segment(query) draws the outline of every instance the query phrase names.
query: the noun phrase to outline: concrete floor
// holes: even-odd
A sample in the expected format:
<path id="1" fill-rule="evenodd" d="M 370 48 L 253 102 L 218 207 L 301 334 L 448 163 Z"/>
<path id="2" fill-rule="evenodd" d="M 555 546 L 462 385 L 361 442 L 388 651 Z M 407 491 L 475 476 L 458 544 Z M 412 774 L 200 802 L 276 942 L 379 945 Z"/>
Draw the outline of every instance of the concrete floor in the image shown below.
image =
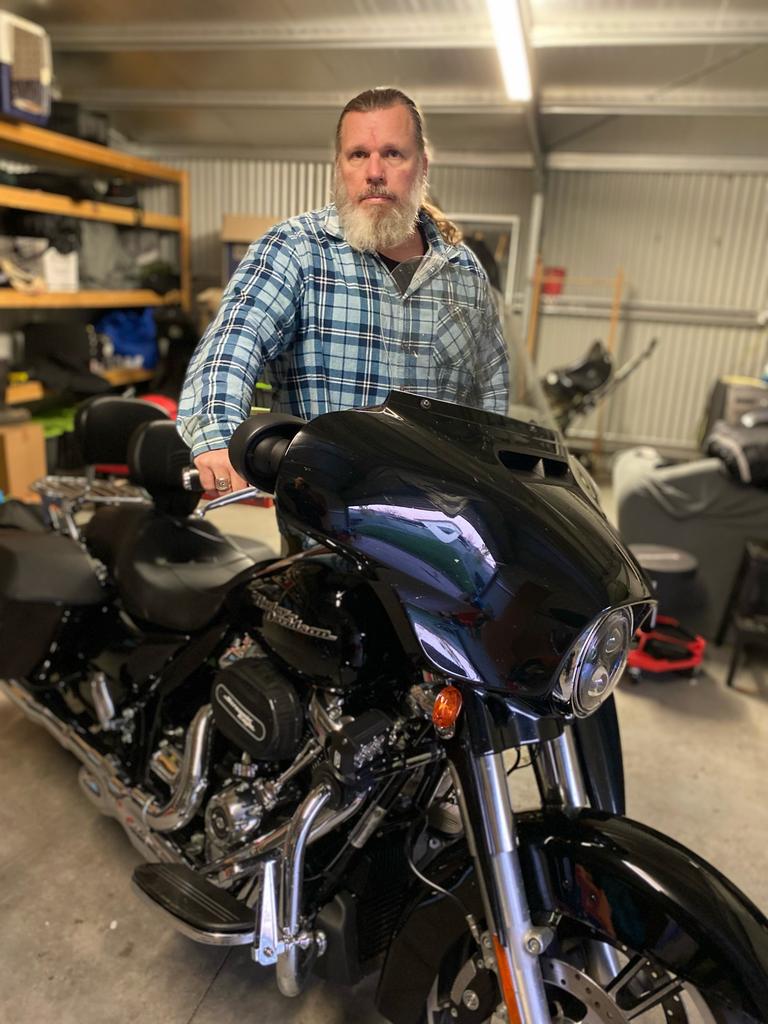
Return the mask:
<path id="1" fill-rule="evenodd" d="M 237 1024 L 250 1020 L 265 1024 L 370 1024 L 381 1019 L 371 1007 L 374 984 L 370 979 L 352 991 L 335 989 L 318 980 L 298 1000 L 285 1000 L 278 992 L 272 976 L 250 965 L 248 949 L 223 950 L 200 946 L 174 933 L 131 893 L 131 869 L 140 860 L 115 822 L 101 817 L 81 795 L 76 782 L 77 763 L 41 729 L 31 724 L 0 696 L 0 1010 L 1 1024 Z M 768 804 L 765 793 L 765 755 L 768 750 L 768 664 L 752 660 L 736 680 L 741 693 L 723 687 L 726 653 L 712 649 L 705 673 L 693 681 L 624 683 L 618 695 L 625 751 L 630 814 L 687 844 L 722 870 L 764 910 L 768 910 L 768 873 L 765 868 L 768 845 Z M 273 530 L 266 510 L 243 510 L 264 536 Z M 241 521 L 219 512 L 225 527 L 245 533 Z"/>

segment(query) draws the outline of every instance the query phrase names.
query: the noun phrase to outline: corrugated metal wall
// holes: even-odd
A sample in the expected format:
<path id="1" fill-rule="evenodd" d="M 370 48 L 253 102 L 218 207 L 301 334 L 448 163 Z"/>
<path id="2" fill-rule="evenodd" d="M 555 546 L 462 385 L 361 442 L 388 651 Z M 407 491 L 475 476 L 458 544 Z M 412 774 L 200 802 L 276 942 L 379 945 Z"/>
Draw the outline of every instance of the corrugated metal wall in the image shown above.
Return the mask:
<path id="1" fill-rule="evenodd" d="M 574 277 L 613 277 L 620 266 L 625 273 L 627 303 L 617 342 L 617 364 L 636 354 L 655 336 L 660 346 L 604 407 L 603 424 L 606 440 L 621 444 L 641 441 L 684 448 L 695 446 L 701 413 L 714 380 L 725 374 L 758 375 L 768 360 L 768 332 L 757 324 L 757 313 L 768 306 L 768 178 L 760 175 L 554 172 L 549 177 L 542 250 L 546 264 L 566 268 L 566 290 L 542 316 L 537 361 L 541 371 L 578 358 L 594 338 L 607 338 L 611 283 L 599 287 L 580 284 Z M 594 415 L 574 425 L 574 434 L 593 435 L 598 418 Z"/>
<path id="2" fill-rule="evenodd" d="M 580 357 L 593 337 L 606 337 L 611 286 L 587 287 L 573 283 L 578 276 L 611 278 L 620 266 L 626 275 L 625 307 L 616 350 L 618 364 L 639 352 L 653 335 L 661 340 L 655 353 L 604 407 L 601 426 L 606 440 L 619 444 L 645 442 L 683 448 L 695 446 L 699 419 L 713 381 L 725 373 L 757 375 L 768 360 L 768 333 L 757 325 L 756 313 L 768 306 L 768 177 L 764 175 L 558 171 L 549 174 L 544 217 L 543 253 L 546 264 L 566 267 L 566 295 L 542 309 L 537 362 L 540 372 Z M 191 158 L 167 161 L 190 172 L 193 275 L 197 284 L 218 283 L 221 271 L 219 231 L 224 213 L 273 214 L 277 220 L 325 204 L 331 191 L 331 162 L 304 163 L 257 160 Z M 433 194 L 445 210 L 482 214 L 516 214 L 522 219 L 518 261 L 518 292 L 523 290 L 533 175 L 520 169 L 433 165 L 430 175 Z M 168 190 L 153 189 L 145 197 L 150 208 L 166 209 Z M 574 434 L 591 437 L 598 421 L 594 414 L 574 426 Z"/>
<path id="3" fill-rule="evenodd" d="M 332 163 L 287 162 L 258 160 L 192 158 L 164 161 L 188 171 L 190 176 L 192 252 L 192 275 L 199 281 L 218 281 L 221 273 L 221 255 L 219 236 L 224 213 L 233 213 L 274 215 L 277 220 L 325 205 L 331 195 Z M 531 194 L 530 173 L 513 169 L 433 166 L 430 171 L 431 192 L 444 210 L 480 214 L 507 214 L 520 216 L 523 221 L 527 220 Z M 144 200 L 148 208 L 165 211 L 170 198 L 167 189 L 160 187 L 144 191 Z M 526 239 L 523 231 L 520 244 L 520 254 L 525 252 Z"/>

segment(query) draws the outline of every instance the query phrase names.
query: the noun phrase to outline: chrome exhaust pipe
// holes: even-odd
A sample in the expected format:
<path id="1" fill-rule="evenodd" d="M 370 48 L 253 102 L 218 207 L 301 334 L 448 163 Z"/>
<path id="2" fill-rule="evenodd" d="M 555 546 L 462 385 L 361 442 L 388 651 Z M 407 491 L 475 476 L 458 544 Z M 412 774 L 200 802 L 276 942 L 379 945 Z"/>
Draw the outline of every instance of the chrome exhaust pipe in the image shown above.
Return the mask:
<path id="1" fill-rule="evenodd" d="M 187 732 L 181 769 L 170 799 L 165 805 L 159 805 L 154 798 L 135 787 L 131 793 L 134 800 L 141 808 L 141 820 L 147 827 L 157 831 L 174 831 L 187 825 L 199 810 L 208 784 L 208 762 L 210 750 L 213 713 L 210 705 L 206 705 L 198 710 Z"/>
<path id="2" fill-rule="evenodd" d="M 172 842 L 152 833 L 177 830 L 188 824 L 199 810 L 208 781 L 207 768 L 212 720 L 212 710 L 208 704 L 198 711 L 189 729 L 179 779 L 168 802 L 159 806 L 154 797 L 138 787 L 131 788 L 120 778 L 110 761 L 87 742 L 75 728 L 59 719 L 14 680 L 0 680 L 0 688 L 29 719 L 42 726 L 67 750 L 75 755 L 83 765 L 78 779 L 83 792 L 101 812 L 118 820 L 135 846 L 152 860 L 184 862 L 185 858 Z"/>
<path id="3" fill-rule="evenodd" d="M 102 814 L 116 819 L 123 828 L 133 847 L 149 862 L 186 863 L 186 859 L 180 850 L 170 838 L 150 832 L 130 810 L 130 801 L 115 800 L 111 793 L 105 792 L 105 787 L 92 771 L 83 764 L 78 772 L 78 782 L 84 794 Z"/>

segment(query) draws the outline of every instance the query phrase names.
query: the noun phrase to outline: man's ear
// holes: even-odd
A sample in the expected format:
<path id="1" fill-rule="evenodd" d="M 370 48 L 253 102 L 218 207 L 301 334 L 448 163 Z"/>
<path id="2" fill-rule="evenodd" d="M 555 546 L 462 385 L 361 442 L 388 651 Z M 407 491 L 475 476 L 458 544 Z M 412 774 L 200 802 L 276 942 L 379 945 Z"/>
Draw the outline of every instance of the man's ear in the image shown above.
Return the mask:
<path id="1" fill-rule="evenodd" d="M 425 181 L 428 175 L 429 159 L 425 151 L 422 157 L 422 176 Z"/>

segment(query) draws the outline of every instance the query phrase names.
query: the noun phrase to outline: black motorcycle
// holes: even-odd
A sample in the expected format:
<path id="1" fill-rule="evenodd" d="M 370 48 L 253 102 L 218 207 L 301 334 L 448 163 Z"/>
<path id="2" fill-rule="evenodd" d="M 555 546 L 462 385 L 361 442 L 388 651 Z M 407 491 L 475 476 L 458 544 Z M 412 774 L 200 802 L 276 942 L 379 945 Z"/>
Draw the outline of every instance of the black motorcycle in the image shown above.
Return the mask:
<path id="1" fill-rule="evenodd" d="M 632 636 L 654 603 L 647 582 L 597 506 L 589 478 L 567 451 L 517 361 L 513 375 L 477 299 L 477 286 L 446 266 L 419 266 L 403 296 L 393 291 L 383 344 L 397 387 L 382 406 L 329 413 L 308 423 L 277 413 L 251 418 L 236 431 L 230 449 L 235 467 L 255 488 L 275 494 L 283 529 L 300 540 L 298 554 L 260 562 L 192 513 L 200 497 L 178 484 L 189 455 L 169 421 L 144 422 L 132 434 L 127 460 L 145 501 L 99 508 L 76 536 L 19 530 L 0 531 L 0 669 L 3 692 L 79 758 L 81 787 L 101 810 L 117 818 L 148 861 L 133 875 L 137 892 L 174 927 L 201 943 L 250 945 L 257 965 L 274 965 L 281 992 L 297 996 L 312 972 L 349 984 L 378 969 L 377 1006 L 395 1024 L 522 1021 L 528 1024 L 736 1024 L 768 1020 L 768 921 L 734 886 L 692 852 L 623 816 L 623 789 L 611 692 L 623 670 Z M 507 776 L 522 764 L 531 764 L 542 796 L 539 811 L 516 813 Z M 212 501 L 208 509 L 250 497 L 247 490 Z M 424 324 L 434 322 L 428 348 Z"/>

